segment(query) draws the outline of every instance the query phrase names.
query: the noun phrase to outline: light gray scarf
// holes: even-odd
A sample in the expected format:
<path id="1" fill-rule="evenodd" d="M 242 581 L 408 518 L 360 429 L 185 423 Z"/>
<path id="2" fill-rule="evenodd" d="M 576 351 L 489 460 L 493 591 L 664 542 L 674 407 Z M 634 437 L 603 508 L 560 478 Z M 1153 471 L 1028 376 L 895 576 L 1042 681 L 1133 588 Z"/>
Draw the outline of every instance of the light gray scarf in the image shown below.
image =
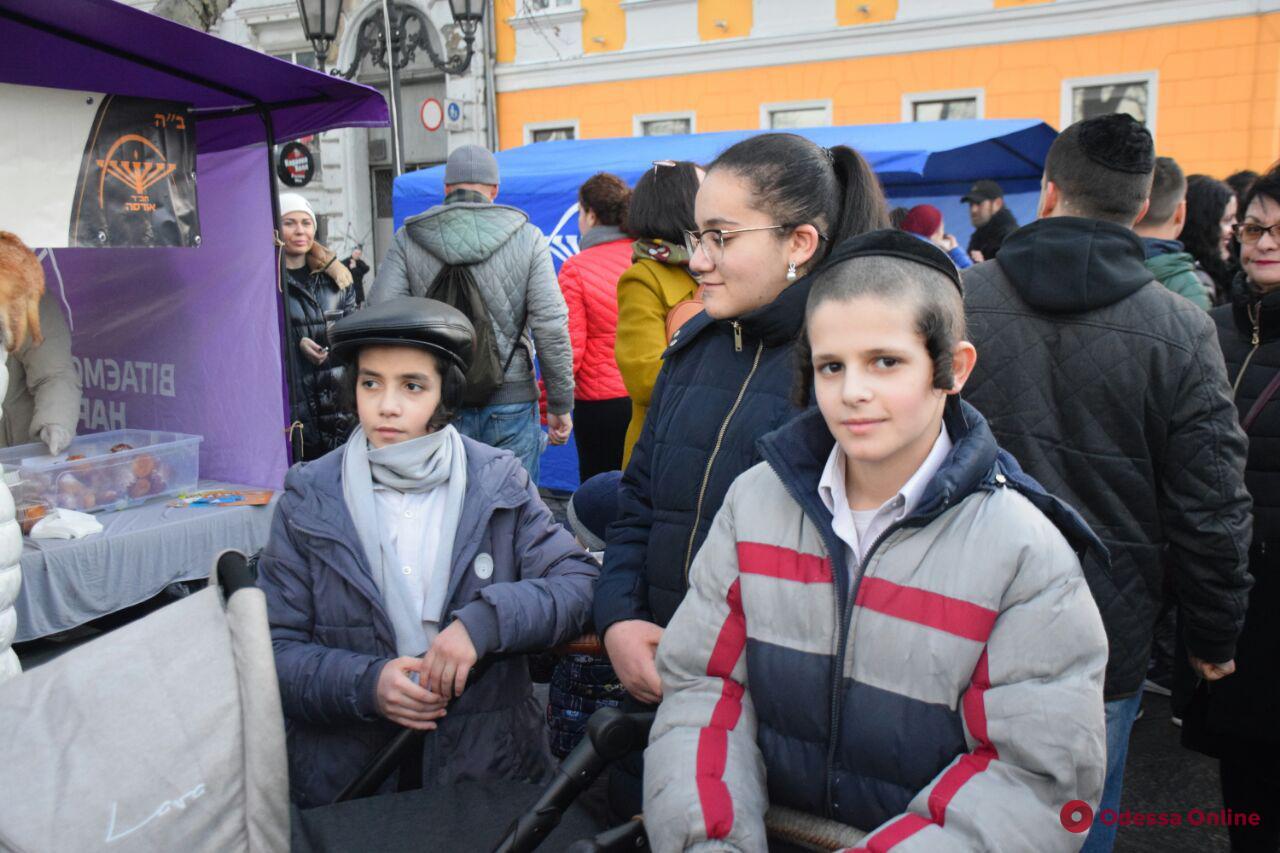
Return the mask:
<path id="1" fill-rule="evenodd" d="M 373 578 L 392 622 L 399 656 L 422 656 L 434 638 L 436 625 L 441 619 L 450 580 L 452 552 L 466 489 L 466 455 L 460 434 L 451 425 L 430 434 L 379 449 L 370 448 L 362 428 L 357 427 L 345 446 L 343 461 L 343 495 L 373 572 Z M 424 492 L 444 486 L 444 516 L 435 550 L 433 570 L 421 613 L 415 611 L 408 585 L 411 581 L 395 568 L 401 563 L 381 521 L 373 489 L 375 483 L 404 493 Z"/>

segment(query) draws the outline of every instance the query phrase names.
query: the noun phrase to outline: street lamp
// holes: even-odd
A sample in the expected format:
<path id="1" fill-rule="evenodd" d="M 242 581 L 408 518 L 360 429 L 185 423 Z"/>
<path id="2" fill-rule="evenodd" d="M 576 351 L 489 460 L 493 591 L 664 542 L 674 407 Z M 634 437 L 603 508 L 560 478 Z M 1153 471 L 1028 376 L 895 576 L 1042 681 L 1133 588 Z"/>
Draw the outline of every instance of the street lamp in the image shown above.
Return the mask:
<path id="1" fill-rule="evenodd" d="M 451 14 L 464 39 L 465 51 L 462 55 L 445 58 L 437 53 L 430 37 L 433 27 L 426 15 L 414 6 L 392 0 L 381 0 L 382 16 L 369 16 L 362 22 L 356 35 L 355 55 L 346 70 L 332 69 L 331 74 L 348 79 L 353 78 L 364 59 L 369 58 L 375 66 L 388 70 L 389 81 L 393 165 L 397 176 L 403 173 L 403 145 L 398 72 L 412 62 L 419 48 L 424 49 L 433 67 L 447 74 L 463 75 L 469 67 L 474 53 L 475 34 L 482 22 L 486 0 L 449 0 Z M 305 34 L 315 49 L 322 69 L 324 56 L 336 38 L 338 13 L 341 0 L 297 0 Z"/>

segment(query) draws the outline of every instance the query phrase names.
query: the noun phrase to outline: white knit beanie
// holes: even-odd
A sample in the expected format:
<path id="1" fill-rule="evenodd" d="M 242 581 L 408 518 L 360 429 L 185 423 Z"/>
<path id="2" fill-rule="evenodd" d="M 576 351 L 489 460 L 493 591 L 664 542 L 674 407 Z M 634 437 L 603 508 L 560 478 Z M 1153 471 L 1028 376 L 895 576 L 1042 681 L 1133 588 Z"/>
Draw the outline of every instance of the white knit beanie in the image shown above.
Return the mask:
<path id="1" fill-rule="evenodd" d="M 316 216 L 309 202 L 302 195 L 295 193 L 284 193 L 279 195 L 280 214 L 281 218 L 292 212 L 305 212 L 311 217 L 313 224 L 316 222 Z"/>

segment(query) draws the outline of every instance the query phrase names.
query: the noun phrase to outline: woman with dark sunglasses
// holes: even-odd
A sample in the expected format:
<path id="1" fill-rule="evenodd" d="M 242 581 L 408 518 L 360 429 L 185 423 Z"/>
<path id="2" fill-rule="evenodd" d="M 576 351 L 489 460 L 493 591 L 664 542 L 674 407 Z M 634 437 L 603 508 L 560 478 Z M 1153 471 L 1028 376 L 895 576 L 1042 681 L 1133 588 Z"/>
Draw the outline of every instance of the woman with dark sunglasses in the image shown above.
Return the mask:
<path id="1" fill-rule="evenodd" d="M 675 332 L 656 382 L 642 432 L 620 485 L 618 521 L 610 528 L 603 572 L 595 594 L 595 623 L 622 683 L 635 704 L 656 704 L 662 697 L 654 657 L 663 629 L 686 593 L 689 568 L 733 479 L 760 460 L 755 442 L 797 412 L 788 398 L 795 367 L 793 347 L 802 325 L 811 272 L 839 240 L 888 225 L 887 208 L 876 177 L 864 159 L 849 147 L 825 149 L 798 135 L 775 133 L 754 136 L 727 149 L 710 165 L 696 198 L 693 225 L 685 239 L 690 271 L 698 275 L 706 309 Z M 609 786 L 611 807 L 621 815 L 634 815 L 640 809 L 641 756 L 622 761 Z"/>

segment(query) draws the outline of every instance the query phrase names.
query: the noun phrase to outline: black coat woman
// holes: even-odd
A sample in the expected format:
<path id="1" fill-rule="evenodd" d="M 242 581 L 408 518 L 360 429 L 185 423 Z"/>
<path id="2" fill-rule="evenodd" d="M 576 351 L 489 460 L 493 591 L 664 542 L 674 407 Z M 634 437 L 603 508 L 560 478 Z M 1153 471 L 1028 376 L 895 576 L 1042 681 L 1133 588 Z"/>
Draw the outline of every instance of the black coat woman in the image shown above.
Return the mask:
<path id="1" fill-rule="evenodd" d="M 287 377 L 290 407 L 290 437 L 294 461 L 315 459 L 344 443 L 354 425 L 341 400 L 342 370 L 328 355 L 327 328 L 356 309 L 351 273 L 334 254 L 315 240 L 316 224 L 314 212 L 305 197 L 288 192 L 280 196 L 280 238 L 284 255 L 287 320 Z"/>

